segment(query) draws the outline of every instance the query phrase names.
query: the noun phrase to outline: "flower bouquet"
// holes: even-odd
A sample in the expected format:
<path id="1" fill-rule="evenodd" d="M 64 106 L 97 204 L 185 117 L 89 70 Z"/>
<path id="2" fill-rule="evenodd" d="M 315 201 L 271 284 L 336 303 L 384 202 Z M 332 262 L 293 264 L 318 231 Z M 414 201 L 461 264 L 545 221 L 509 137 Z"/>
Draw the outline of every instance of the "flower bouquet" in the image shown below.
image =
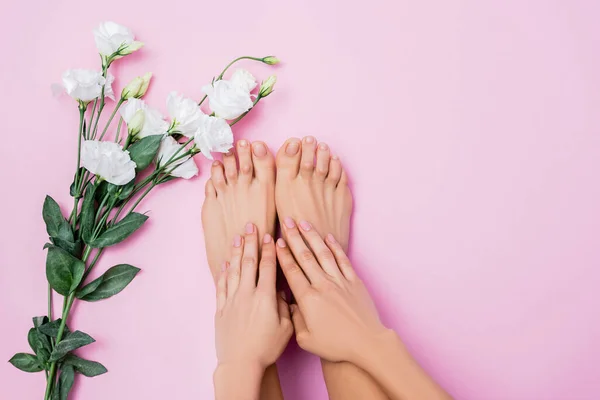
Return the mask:
<path id="1" fill-rule="evenodd" d="M 268 77 L 258 88 L 254 77 L 247 71 L 238 68 L 227 81 L 224 76 L 230 67 L 239 60 L 248 59 L 271 65 L 279 63 L 276 57 L 240 57 L 234 60 L 202 90 L 206 95 L 198 102 L 175 92 L 168 94 L 167 105 L 170 121 L 166 120 L 158 110 L 150 107 L 141 99 L 147 91 L 151 78 L 150 73 L 134 79 L 123 88 L 105 125 L 101 128 L 99 122 L 108 100 L 116 100 L 112 85 L 114 78 L 109 71 L 114 62 L 142 48 L 143 43 L 135 41 L 130 29 L 112 22 L 104 22 L 93 32 L 101 60 L 101 71 L 73 69 L 63 73 L 63 90 L 76 100 L 80 117 L 77 138 L 78 142 L 76 167 L 70 193 L 75 202 L 68 218 L 64 217 L 57 202 L 48 195 L 44 201 L 42 213 L 48 234 L 46 269 L 48 284 L 48 315 L 35 317 L 27 338 L 33 353 L 17 353 L 9 360 L 16 368 L 28 372 L 44 372 L 46 379 L 45 399 L 67 399 L 76 373 L 91 377 L 108 372 L 102 364 L 80 358 L 72 352 L 95 341 L 91 336 L 79 330 L 74 330 L 67 324 L 74 301 L 101 301 L 119 293 L 134 279 L 139 269 L 127 263 L 110 267 L 96 279 L 89 282 L 86 278 L 97 265 L 102 253 L 106 248 L 123 242 L 144 224 L 149 217 L 136 211 L 142 199 L 158 185 L 177 178 L 189 179 L 199 173 L 193 157 L 199 153 L 212 160 L 211 152 L 227 152 L 233 145 L 232 126 L 239 121 L 261 100 L 271 93 L 276 80 L 275 76 Z M 55 319 L 52 312 L 52 300 L 54 291 L 63 297 L 62 315 Z M 211 113 L 203 113 L 201 106 L 207 98 Z M 111 129 L 117 113 L 116 130 Z"/>

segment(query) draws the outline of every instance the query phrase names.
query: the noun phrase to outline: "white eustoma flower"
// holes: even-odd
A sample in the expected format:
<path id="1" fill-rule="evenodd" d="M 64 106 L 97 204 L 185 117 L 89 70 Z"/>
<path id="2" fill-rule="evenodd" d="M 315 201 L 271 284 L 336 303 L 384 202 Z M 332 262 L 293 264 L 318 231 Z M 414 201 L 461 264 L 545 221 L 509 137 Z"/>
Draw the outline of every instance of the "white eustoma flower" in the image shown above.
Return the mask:
<path id="1" fill-rule="evenodd" d="M 208 96 L 210 109 L 219 117 L 226 119 L 235 119 L 245 112 L 252 108 L 253 104 L 250 92 L 256 87 L 256 82 L 253 76 L 249 72 L 239 69 L 233 74 L 231 80 L 219 80 L 210 85 L 205 85 L 201 90 Z"/>
<path id="2" fill-rule="evenodd" d="M 105 84 L 106 80 L 100 72 L 94 70 L 78 69 L 69 69 L 63 73 L 62 78 L 64 88 L 69 95 L 77 100 L 87 103 L 92 100 L 100 96 L 102 88 Z"/>
<path id="3" fill-rule="evenodd" d="M 137 50 L 143 46 L 143 43 L 135 41 L 133 33 L 126 27 L 111 21 L 107 21 L 100 24 L 98 28 L 94 29 L 94 36 L 97 48 L 100 54 L 107 57 L 119 58 L 120 57 L 131 53 Z"/>
<path id="4" fill-rule="evenodd" d="M 113 83 L 115 78 L 112 74 L 108 73 L 105 80 L 105 84 L 104 95 L 114 101 L 115 100 L 114 93 L 112 86 L 112 82 Z"/>
<path id="5" fill-rule="evenodd" d="M 167 98 L 167 106 L 169 114 L 173 120 L 174 127 L 175 131 L 187 137 L 192 137 L 199 127 L 201 122 L 200 120 L 203 114 L 198 105 L 194 100 L 184 97 L 176 92 L 170 92 Z"/>
<path id="6" fill-rule="evenodd" d="M 167 136 L 162 139 L 156 160 L 158 166 L 166 165 L 172 158 L 174 159 L 184 154 L 185 150 L 184 148 L 175 155 L 175 153 L 182 147 L 172 136 Z M 192 157 L 187 156 L 169 164 L 166 168 L 167 171 L 170 171 L 170 175 L 183 178 L 188 179 L 198 174 L 198 169 Z"/>
<path id="7" fill-rule="evenodd" d="M 211 152 L 227 153 L 233 146 L 234 137 L 230 125 L 224 119 L 203 114 L 201 121 L 202 122 L 199 128 L 194 135 L 194 141 L 205 157 L 211 160 L 213 159 Z"/>
<path id="8" fill-rule="evenodd" d="M 140 138 L 153 135 L 163 135 L 167 132 L 169 125 L 162 115 L 159 111 L 150 107 L 142 100 L 135 98 L 130 98 L 119 110 L 120 114 L 125 122 L 128 126 L 130 122 L 133 118 L 138 110 L 143 110 L 145 114 L 145 117 L 143 126 L 137 137 Z"/>
<path id="9" fill-rule="evenodd" d="M 135 178 L 135 172 L 136 164 L 131 159 L 128 151 L 124 150 L 118 143 L 92 140 L 87 140 L 82 143 L 81 152 L 81 160 L 82 166 L 92 173 L 115 185 L 125 185 Z"/>

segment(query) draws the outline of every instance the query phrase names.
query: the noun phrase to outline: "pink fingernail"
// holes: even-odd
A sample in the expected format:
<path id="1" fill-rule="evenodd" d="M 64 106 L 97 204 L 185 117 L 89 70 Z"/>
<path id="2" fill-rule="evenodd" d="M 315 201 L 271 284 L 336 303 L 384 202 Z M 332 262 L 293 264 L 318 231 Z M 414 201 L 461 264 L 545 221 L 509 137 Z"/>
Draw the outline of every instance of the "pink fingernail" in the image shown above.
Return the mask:
<path id="1" fill-rule="evenodd" d="M 284 217 L 284 223 L 287 228 L 294 228 L 295 226 L 294 220 L 290 217 L 286 217 L 285 219 Z"/>
<path id="2" fill-rule="evenodd" d="M 312 227 L 312 226 L 309 222 L 305 221 L 301 221 L 299 224 L 301 228 L 305 231 L 310 231 Z"/>
<path id="3" fill-rule="evenodd" d="M 328 237 L 326 237 L 329 242 L 333 244 L 336 244 L 337 242 L 332 234 L 331 233 L 326 236 Z"/>
<path id="4" fill-rule="evenodd" d="M 233 240 L 233 244 L 236 248 L 241 246 L 242 240 L 241 236 L 239 235 L 235 235 Z"/>
<path id="5" fill-rule="evenodd" d="M 248 234 L 252 234 L 254 231 L 254 225 L 251 223 L 247 223 L 245 227 L 245 233 Z"/>
<path id="6" fill-rule="evenodd" d="M 281 238 L 277 240 L 277 246 L 281 248 L 285 248 L 286 246 L 285 240 Z"/>
<path id="7" fill-rule="evenodd" d="M 267 235 L 266 233 L 263 239 L 263 243 L 268 244 L 266 243 L 270 243 L 272 239 L 271 234 L 270 236 L 267 232 Z"/>

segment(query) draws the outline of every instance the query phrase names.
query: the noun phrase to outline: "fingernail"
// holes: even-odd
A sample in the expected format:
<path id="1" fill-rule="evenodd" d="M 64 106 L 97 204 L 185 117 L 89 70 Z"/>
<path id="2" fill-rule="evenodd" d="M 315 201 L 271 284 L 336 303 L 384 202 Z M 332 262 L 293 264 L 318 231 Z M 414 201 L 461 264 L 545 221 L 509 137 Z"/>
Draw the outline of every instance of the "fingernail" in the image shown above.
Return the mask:
<path id="1" fill-rule="evenodd" d="M 254 231 L 254 225 L 251 223 L 247 223 L 245 227 L 245 233 L 248 234 L 252 234 Z"/>
<path id="2" fill-rule="evenodd" d="M 333 235 L 331 233 L 327 235 L 326 238 L 330 243 L 335 244 L 337 243 Z"/>
<path id="3" fill-rule="evenodd" d="M 235 247 L 240 247 L 241 245 L 242 239 L 240 235 L 235 235 L 233 241 L 234 248 Z"/>
<path id="4" fill-rule="evenodd" d="M 218 161 L 214 161 L 212 164 L 213 167 L 218 167 L 220 164 L 220 162 Z"/>
<path id="5" fill-rule="evenodd" d="M 294 228 L 295 226 L 294 220 L 290 217 L 285 217 L 284 219 L 284 223 L 287 228 Z"/>
<path id="6" fill-rule="evenodd" d="M 297 141 L 291 141 L 293 142 L 289 142 L 286 148 L 285 152 L 289 155 L 293 155 L 297 154 L 299 149 L 299 145 Z"/>
<path id="7" fill-rule="evenodd" d="M 312 226 L 309 222 L 305 221 L 301 221 L 299 224 L 301 228 L 305 231 L 310 231 L 312 227 Z"/>
<path id="8" fill-rule="evenodd" d="M 265 146 L 263 143 L 259 142 L 253 144 L 253 151 L 254 155 L 258 157 L 262 157 L 266 155 L 267 151 Z"/>
<path id="9" fill-rule="evenodd" d="M 280 291 L 279 293 L 281 298 L 285 301 L 287 301 L 287 299 L 286 295 L 284 291 Z"/>
<path id="10" fill-rule="evenodd" d="M 315 139 L 315 138 L 311 136 L 308 136 L 304 138 L 304 141 L 307 143 L 313 143 Z"/>
<path id="11" fill-rule="evenodd" d="M 242 147 L 247 147 L 248 143 L 246 140 L 240 140 L 238 143 L 239 146 Z"/>
<path id="12" fill-rule="evenodd" d="M 326 150 L 328 149 L 328 145 L 325 143 L 320 143 L 319 145 L 319 149 L 322 150 Z"/>
<path id="13" fill-rule="evenodd" d="M 277 246 L 281 248 L 285 248 L 286 246 L 285 240 L 281 238 L 277 240 Z"/>
<path id="14" fill-rule="evenodd" d="M 267 235 L 266 233 L 263 239 L 263 243 L 268 244 L 266 243 L 270 243 L 272 239 L 271 234 L 270 236 L 267 232 Z"/>

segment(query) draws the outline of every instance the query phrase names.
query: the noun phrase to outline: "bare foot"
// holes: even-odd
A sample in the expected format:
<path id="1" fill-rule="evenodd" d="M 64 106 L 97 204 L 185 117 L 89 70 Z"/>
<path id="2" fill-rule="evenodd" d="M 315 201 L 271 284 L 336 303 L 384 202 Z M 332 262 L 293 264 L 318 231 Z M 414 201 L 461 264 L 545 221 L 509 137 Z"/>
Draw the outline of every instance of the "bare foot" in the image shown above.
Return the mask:
<path id="1" fill-rule="evenodd" d="M 244 231 L 245 225 L 249 222 L 254 223 L 258 228 L 258 237 L 262 238 L 267 232 L 274 237 L 276 212 L 275 205 L 275 163 L 272 155 L 265 144 L 261 142 L 250 143 L 246 140 L 239 140 L 237 144 L 237 157 L 232 153 L 223 156 L 223 163 L 216 161 L 212 164 L 211 177 L 206 184 L 206 197 L 202 209 L 202 220 L 208 261 L 212 275 L 215 280 L 224 262 L 229 260 L 232 241 L 237 240 Z"/>
<path id="2" fill-rule="evenodd" d="M 276 204 L 279 218 L 291 217 L 296 221 L 305 220 L 311 222 L 323 237 L 331 232 L 347 251 L 350 229 L 350 218 L 352 210 L 352 196 L 347 184 L 347 178 L 338 156 L 331 156 L 329 148 L 324 142 L 317 145 L 315 137 L 309 136 L 301 140 L 294 138 L 288 139 L 277 153 L 277 162 Z"/>

